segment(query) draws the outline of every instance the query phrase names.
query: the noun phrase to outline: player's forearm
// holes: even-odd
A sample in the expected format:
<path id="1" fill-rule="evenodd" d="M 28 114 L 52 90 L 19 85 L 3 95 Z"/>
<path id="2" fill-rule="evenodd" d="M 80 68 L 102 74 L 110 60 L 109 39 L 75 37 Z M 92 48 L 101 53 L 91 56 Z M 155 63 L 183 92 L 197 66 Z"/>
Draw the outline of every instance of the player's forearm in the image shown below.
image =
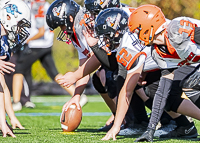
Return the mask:
<path id="1" fill-rule="evenodd" d="M 118 128 L 119 127 L 120 127 L 123 120 L 128 109 L 130 102 L 132 98 L 132 94 L 135 87 L 139 78 L 141 72 L 143 67 L 143 65 L 141 66 L 134 72 L 127 74 L 126 79 L 122 88 L 119 94 L 117 108 L 116 115 L 115 119 L 114 126 Z"/>
<path id="2" fill-rule="evenodd" d="M 74 95 L 81 95 L 83 92 L 89 80 L 90 76 L 88 75 L 86 76 L 85 77 L 81 79 L 76 82 L 76 86 L 75 90 Z"/>
<path id="3" fill-rule="evenodd" d="M 114 123 L 113 127 L 120 129 L 120 127 L 124 119 L 126 113 L 128 109 L 130 101 L 129 100 L 129 96 L 130 98 L 131 94 L 127 94 L 125 91 L 125 90 L 122 89 L 120 92 L 118 99 L 117 109 Z"/>
<path id="4" fill-rule="evenodd" d="M 91 57 L 81 66 L 77 69 L 74 73 L 75 78 L 79 80 L 80 79 L 89 74 L 95 71 L 101 64 L 95 56 L 96 55 L 92 55 L 92 57 Z"/>
<path id="5" fill-rule="evenodd" d="M 45 30 L 45 29 L 46 28 L 42 27 L 40 28 L 39 29 L 39 30 L 37 34 L 27 40 L 27 44 L 28 43 L 33 40 L 36 40 L 44 36 Z"/>

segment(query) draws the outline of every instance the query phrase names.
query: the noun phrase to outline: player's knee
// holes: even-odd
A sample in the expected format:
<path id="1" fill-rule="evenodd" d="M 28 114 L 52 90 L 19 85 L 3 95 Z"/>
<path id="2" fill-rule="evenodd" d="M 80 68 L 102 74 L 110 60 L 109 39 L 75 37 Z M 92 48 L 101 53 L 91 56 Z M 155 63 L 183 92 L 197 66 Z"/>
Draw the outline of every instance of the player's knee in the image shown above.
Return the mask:
<path id="1" fill-rule="evenodd" d="M 95 72 L 92 77 L 92 80 L 94 88 L 100 93 L 107 93 L 104 86 L 102 84 L 99 78 L 96 74 Z"/>
<path id="2" fill-rule="evenodd" d="M 168 97 L 167 102 L 165 108 L 166 111 L 172 111 L 177 112 L 177 110 L 180 105 L 184 99 L 178 96 L 169 96 L 169 99 Z"/>

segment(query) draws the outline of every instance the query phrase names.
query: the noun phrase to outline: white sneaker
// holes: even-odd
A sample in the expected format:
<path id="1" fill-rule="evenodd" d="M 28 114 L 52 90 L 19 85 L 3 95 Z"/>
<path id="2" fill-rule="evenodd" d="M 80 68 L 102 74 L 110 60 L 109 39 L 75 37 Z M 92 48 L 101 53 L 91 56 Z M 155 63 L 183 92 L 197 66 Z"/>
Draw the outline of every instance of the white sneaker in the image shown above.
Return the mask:
<path id="1" fill-rule="evenodd" d="M 27 108 L 35 108 L 35 104 L 33 102 L 29 101 L 27 101 L 24 106 Z"/>
<path id="2" fill-rule="evenodd" d="M 18 111 L 22 110 L 22 104 L 19 102 L 15 103 L 12 103 L 12 106 L 14 111 Z"/>
<path id="3" fill-rule="evenodd" d="M 80 98 L 80 102 L 79 102 L 81 107 L 82 107 L 87 104 L 88 100 L 87 96 L 84 94 L 82 94 Z"/>
<path id="4" fill-rule="evenodd" d="M 170 123 L 166 125 L 162 126 L 155 131 L 154 136 L 155 137 L 160 137 L 160 135 L 164 135 L 169 133 L 170 131 L 174 130 L 177 126 L 174 121 L 170 121 Z"/>

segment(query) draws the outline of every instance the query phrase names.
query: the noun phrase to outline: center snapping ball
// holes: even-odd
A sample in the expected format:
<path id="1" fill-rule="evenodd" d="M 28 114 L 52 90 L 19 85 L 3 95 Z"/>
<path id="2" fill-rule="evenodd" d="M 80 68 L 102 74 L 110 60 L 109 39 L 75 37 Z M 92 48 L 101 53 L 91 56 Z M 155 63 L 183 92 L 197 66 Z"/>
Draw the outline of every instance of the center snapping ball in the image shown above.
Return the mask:
<path id="1" fill-rule="evenodd" d="M 82 119 L 82 109 L 78 110 L 76 105 L 75 104 L 71 104 L 73 105 L 70 105 L 67 111 L 63 111 L 61 114 L 60 121 L 61 122 L 61 126 L 64 132 L 69 132 L 73 131 L 78 128 L 79 125 Z"/>

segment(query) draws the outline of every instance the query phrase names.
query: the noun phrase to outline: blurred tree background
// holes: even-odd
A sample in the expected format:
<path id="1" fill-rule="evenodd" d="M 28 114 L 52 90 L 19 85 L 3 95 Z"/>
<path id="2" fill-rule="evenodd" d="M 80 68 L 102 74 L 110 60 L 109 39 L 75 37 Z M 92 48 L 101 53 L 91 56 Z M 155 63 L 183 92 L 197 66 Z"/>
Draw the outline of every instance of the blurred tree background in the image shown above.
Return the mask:
<path id="1" fill-rule="evenodd" d="M 137 7 L 144 4 L 152 4 L 156 5 L 161 8 L 165 15 L 167 19 L 172 19 L 176 17 L 182 16 L 186 16 L 191 17 L 196 19 L 200 19 L 200 0 L 121 0 L 121 3 L 128 4 L 128 5 L 133 7 Z M 53 32 L 55 32 L 53 50 L 53 57 L 57 68 L 59 72 L 63 74 L 69 71 L 73 71 L 78 68 L 78 55 L 76 49 L 72 46 L 74 45 L 67 45 L 66 43 L 55 40 L 60 29 L 58 28 Z M 47 82 L 51 81 L 51 80 L 46 72 L 41 65 L 39 61 L 38 61 L 36 62 L 35 62 L 32 68 L 32 73 L 34 81 L 38 82 L 40 81 Z M 83 0 L 75 0 L 77 3 L 83 6 L 84 2 Z M 52 1 L 54 0 L 46 0 L 50 3 L 54 2 Z"/>

